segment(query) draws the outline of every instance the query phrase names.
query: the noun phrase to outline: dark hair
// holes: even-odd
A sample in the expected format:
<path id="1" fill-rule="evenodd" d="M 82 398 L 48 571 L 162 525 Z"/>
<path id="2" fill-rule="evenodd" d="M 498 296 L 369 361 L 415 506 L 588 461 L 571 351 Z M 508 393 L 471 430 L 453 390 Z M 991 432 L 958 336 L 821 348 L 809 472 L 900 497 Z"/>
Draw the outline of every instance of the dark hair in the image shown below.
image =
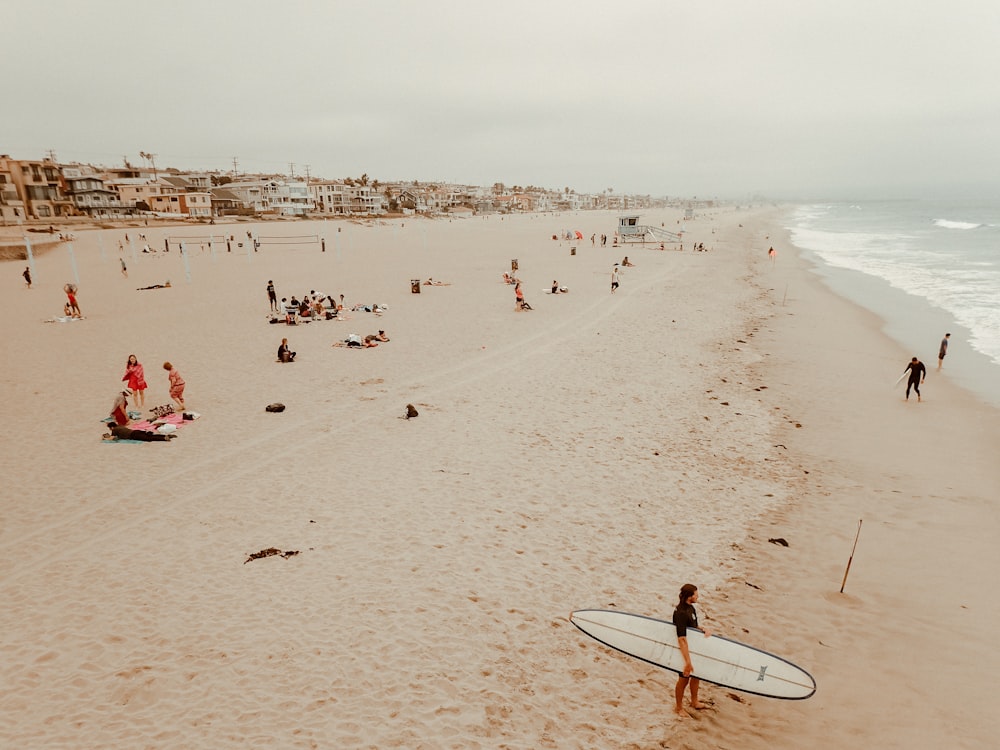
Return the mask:
<path id="1" fill-rule="evenodd" d="M 697 587 L 693 584 L 687 583 L 681 587 L 679 595 L 679 605 L 686 605 L 688 599 L 698 591 Z"/>

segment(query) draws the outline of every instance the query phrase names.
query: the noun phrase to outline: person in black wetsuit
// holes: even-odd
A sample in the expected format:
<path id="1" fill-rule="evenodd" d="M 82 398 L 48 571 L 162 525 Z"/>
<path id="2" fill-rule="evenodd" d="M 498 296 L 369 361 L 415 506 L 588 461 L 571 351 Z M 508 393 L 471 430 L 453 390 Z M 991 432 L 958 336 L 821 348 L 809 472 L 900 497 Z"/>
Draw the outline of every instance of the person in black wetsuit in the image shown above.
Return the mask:
<path id="1" fill-rule="evenodd" d="M 919 388 L 920 384 L 925 381 L 926 373 L 926 367 L 917 357 L 913 357 L 904 370 L 904 374 L 908 369 L 909 373 L 906 390 L 906 400 L 908 400 L 911 388 L 916 392 L 918 402 L 922 401 Z"/>
<path id="2" fill-rule="evenodd" d="M 691 707 L 698 710 L 705 708 L 699 701 L 698 697 L 700 682 L 698 678 L 691 676 L 694 670 L 691 660 L 687 637 L 687 628 L 692 627 L 698 627 L 697 613 L 694 606 L 698 599 L 698 588 L 692 584 L 684 584 L 680 591 L 678 604 L 674 612 L 672 621 L 676 628 L 677 632 L 678 645 L 685 661 L 685 666 L 675 687 L 675 713 L 683 715 L 683 697 L 686 688 L 690 685 Z M 705 637 L 709 637 L 711 633 L 706 629 L 701 629 Z"/>

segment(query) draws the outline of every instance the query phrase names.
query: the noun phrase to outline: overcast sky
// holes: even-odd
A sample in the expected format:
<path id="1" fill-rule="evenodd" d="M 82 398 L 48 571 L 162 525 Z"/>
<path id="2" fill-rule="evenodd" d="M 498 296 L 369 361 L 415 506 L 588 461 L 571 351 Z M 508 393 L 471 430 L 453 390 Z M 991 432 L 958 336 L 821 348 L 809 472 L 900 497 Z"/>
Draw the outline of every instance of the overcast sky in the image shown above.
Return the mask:
<path id="1" fill-rule="evenodd" d="M 241 171 L 290 172 L 328 178 L 359 177 L 515 185 L 700 197 L 849 198 L 939 195 L 996 189 L 1000 166 L 1000 2 L 996 0 L 722 0 L 437 2 L 201 0 L 164 3 L 60 0 L 0 0 L 0 152 L 19 158 L 42 158 L 52 148 L 60 161 L 142 164 L 139 151 L 155 153 L 157 167 L 230 169 L 235 156 Z"/>

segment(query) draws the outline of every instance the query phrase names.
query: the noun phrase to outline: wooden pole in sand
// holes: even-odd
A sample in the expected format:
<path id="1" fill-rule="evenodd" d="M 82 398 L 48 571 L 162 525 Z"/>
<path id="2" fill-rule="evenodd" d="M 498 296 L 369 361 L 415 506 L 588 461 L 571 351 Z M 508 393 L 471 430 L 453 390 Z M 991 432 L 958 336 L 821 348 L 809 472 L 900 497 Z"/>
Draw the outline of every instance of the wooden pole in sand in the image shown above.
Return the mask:
<path id="1" fill-rule="evenodd" d="M 67 243 L 67 248 L 75 281 L 78 287 L 80 283 L 79 273 L 73 248 L 73 242 Z"/>
<path id="2" fill-rule="evenodd" d="M 187 252 L 186 251 L 185 243 L 181 240 L 180 245 L 180 251 L 185 271 L 186 280 L 189 285 L 192 282 L 190 266 Z"/>
<path id="3" fill-rule="evenodd" d="M 25 242 L 26 253 L 31 274 L 34 278 L 36 276 L 35 265 L 32 246 L 30 240 L 26 234 L 22 235 Z"/>
<path id="4" fill-rule="evenodd" d="M 864 519 L 859 519 L 857 532 L 854 544 L 847 565 L 840 589 L 840 593 L 843 593 L 846 585 L 846 582 L 858 541 L 863 520 Z"/>

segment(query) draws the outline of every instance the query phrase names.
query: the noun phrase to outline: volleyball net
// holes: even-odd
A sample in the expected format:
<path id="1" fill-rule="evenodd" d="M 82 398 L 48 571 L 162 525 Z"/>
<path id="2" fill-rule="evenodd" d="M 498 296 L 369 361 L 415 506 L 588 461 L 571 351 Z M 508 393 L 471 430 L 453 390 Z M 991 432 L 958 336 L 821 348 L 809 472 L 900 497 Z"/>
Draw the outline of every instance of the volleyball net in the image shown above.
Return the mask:
<path id="1" fill-rule="evenodd" d="M 166 250 L 179 249 L 182 243 L 188 251 L 201 247 L 206 247 L 211 244 L 216 249 L 222 248 L 233 250 L 246 247 L 253 249 L 268 245 L 280 246 L 307 245 L 319 245 L 325 242 L 318 234 L 281 236 L 275 235 L 258 235 L 247 236 L 247 231 L 239 235 L 169 236 L 165 238 Z"/>

